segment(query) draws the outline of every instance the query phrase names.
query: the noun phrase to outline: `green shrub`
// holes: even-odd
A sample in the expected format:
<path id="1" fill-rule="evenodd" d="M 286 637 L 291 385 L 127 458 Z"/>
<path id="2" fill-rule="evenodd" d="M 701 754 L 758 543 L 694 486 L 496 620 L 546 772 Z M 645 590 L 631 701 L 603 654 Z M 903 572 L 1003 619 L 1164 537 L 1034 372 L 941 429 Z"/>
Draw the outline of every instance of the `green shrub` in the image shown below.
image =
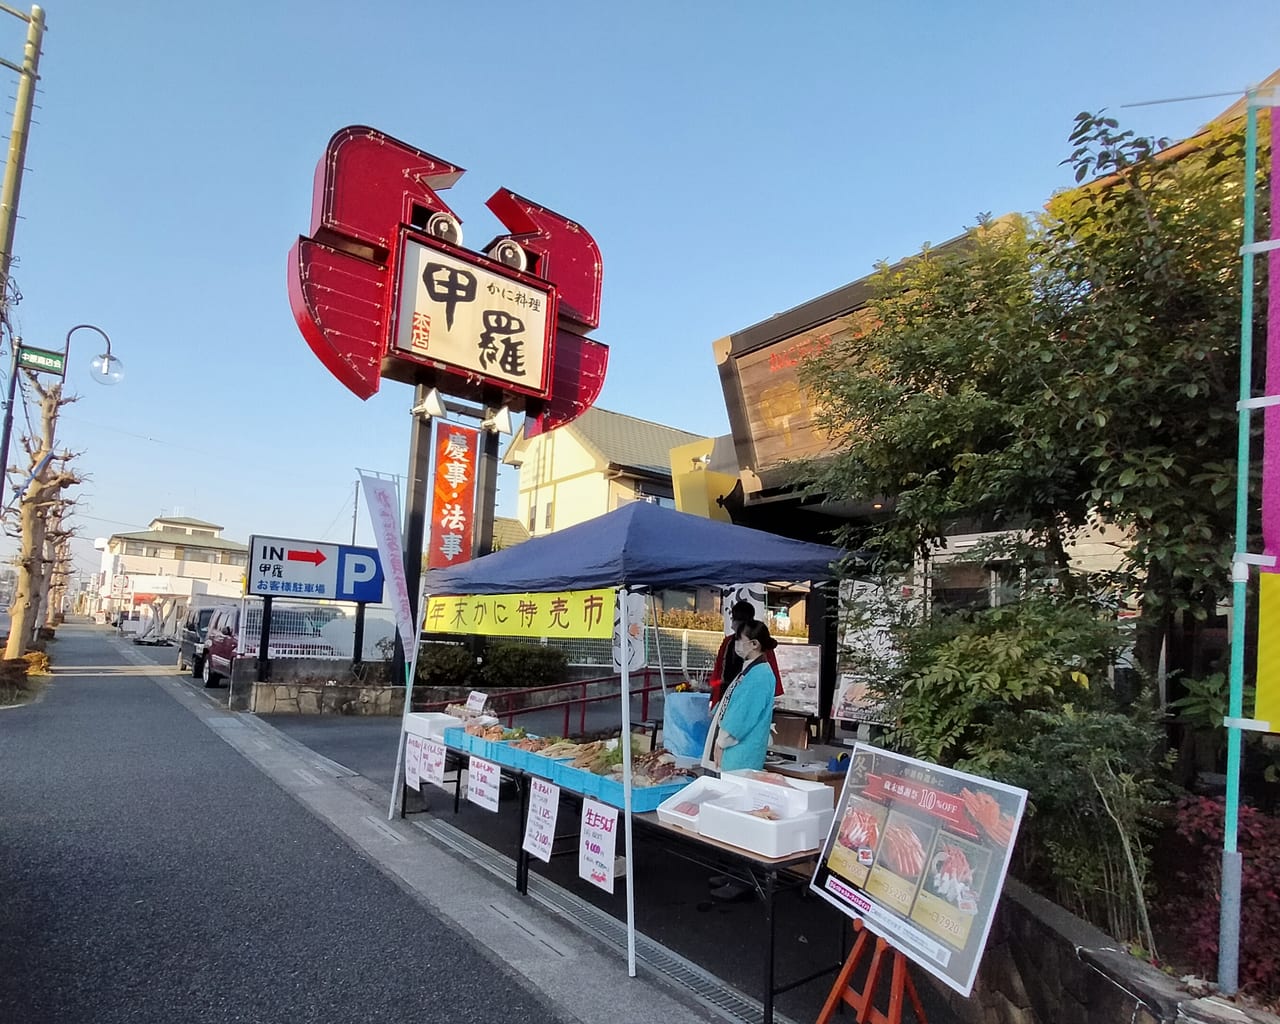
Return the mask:
<path id="1" fill-rule="evenodd" d="M 684 609 L 669 609 L 659 613 L 659 626 L 665 629 L 684 629 L 719 632 L 723 632 L 724 621 L 722 615 L 717 612 L 697 612 Z"/>
<path id="2" fill-rule="evenodd" d="M 463 645 L 435 642 L 421 645 L 417 668 L 417 681 L 418 685 L 475 687 L 481 683 L 479 670 L 471 650 Z"/>
<path id="3" fill-rule="evenodd" d="M 533 687 L 553 685 L 565 682 L 567 675 L 567 655 L 559 649 L 535 644 L 512 642 L 496 642 L 489 645 L 480 675 L 485 687 Z"/>

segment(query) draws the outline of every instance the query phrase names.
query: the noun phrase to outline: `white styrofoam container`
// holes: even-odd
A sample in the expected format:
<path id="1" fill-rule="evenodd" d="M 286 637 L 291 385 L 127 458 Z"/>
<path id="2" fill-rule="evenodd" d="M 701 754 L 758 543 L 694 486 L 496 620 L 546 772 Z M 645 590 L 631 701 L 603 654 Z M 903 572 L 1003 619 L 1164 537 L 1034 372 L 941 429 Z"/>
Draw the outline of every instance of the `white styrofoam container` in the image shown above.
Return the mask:
<path id="1" fill-rule="evenodd" d="M 697 779 L 659 805 L 657 812 L 660 821 L 698 832 L 700 814 L 690 814 L 676 809 L 688 803 L 698 804 L 700 809 L 707 801 L 721 798 L 742 789 L 737 780 L 724 780 L 709 776 L 704 776 Z"/>
<path id="2" fill-rule="evenodd" d="M 752 794 L 740 791 L 702 804 L 698 822 L 699 832 L 704 836 L 769 857 L 778 857 L 818 848 L 826 838 L 834 813 L 833 808 L 791 815 L 774 803 L 767 804 L 783 816 L 776 820 L 767 820 L 751 815 L 749 811 L 760 806 L 763 802 Z"/>
<path id="3" fill-rule="evenodd" d="M 429 739 L 440 740 L 445 729 L 455 727 L 461 727 L 465 724 L 460 718 L 443 713 L 433 712 L 418 712 L 405 715 L 405 730 L 407 734 Z"/>
<path id="4" fill-rule="evenodd" d="M 785 784 L 762 782 L 751 778 L 752 770 L 740 770 L 726 773 L 722 778 L 735 780 L 745 786 L 750 794 L 777 810 L 785 809 L 789 815 L 834 810 L 834 789 L 824 783 L 773 775 Z"/>

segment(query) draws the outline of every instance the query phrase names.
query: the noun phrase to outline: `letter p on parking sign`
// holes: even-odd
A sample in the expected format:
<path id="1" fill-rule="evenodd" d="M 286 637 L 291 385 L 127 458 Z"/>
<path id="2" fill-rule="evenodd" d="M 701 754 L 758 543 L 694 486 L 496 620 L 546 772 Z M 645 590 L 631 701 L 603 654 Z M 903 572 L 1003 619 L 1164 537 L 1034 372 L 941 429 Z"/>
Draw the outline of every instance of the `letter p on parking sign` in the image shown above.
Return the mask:
<path id="1" fill-rule="evenodd" d="M 338 560 L 337 599 L 365 603 L 380 603 L 383 597 L 384 575 L 376 549 L 340 546 Z"/>

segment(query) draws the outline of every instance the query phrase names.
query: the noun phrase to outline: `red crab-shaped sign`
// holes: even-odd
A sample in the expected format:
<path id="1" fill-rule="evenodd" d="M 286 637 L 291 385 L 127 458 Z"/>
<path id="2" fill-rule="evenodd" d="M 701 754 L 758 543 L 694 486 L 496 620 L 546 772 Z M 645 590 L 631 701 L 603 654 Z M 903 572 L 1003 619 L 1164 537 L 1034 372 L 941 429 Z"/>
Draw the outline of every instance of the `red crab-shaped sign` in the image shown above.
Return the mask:
<path id="1" fill-rule="evenodd" d="M 368 127 L 340 129 L 331 139 L 316 172 L 310 237 L 300 237 L 290 251 L 288 283 L 291 312 L 311 350 L 343 385 L 364 400 L 378 391 L 382 378 L 430 384 L 451 395 L 526 413 L 525 435 L 533 436 L 572 421 L 593 404 L 604 384 L 608 347 L 583 336 L 599 324 L 602 261 L 595 241 L 581 226 L 508 190 L 500 189 L 485 203 L 508 230 L 480 252 L 462 247 L 461 220 L 437 194 L 460 179 L 463 169 Z"/>

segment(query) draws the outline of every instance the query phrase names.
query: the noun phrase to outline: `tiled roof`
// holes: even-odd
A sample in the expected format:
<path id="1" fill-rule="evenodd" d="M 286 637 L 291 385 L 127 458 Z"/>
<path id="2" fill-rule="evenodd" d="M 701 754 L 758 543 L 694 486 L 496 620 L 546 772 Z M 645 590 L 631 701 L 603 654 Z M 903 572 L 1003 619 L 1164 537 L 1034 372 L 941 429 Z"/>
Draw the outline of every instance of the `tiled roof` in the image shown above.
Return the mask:
<path id="1" fill-rule="evenodd" d="M 248 552 L 247 545 L 221 538 L 207 536 L 180 534 L 173 531 L 155 530 L 148 530 L 131 533 L 113 534 L 110 539 L 116 540 L 181 546 L 185 548 L 203 548 L 241 552 Z"/>
<path id="2" fill-rule="evenodd" d="M 493 549 L 498 550 L 511 547 L 530 538 L 530 534 L 524 525 L 518 520 L 514 518 L 499 516 L 495 516 L 493 532 Z"/>
<path id="3" fill-rule="evenodd" d="M 565 428 L 570 430 L 614 467 L 635 470 L 667 478 L 671 476 L 670 449 L 700 439 L 700 435 L 657 423 L 597 408 L 590 408 Z"/>
<path id="4" fill-rule="evenodd" d="M 161 516 L 153 518 L 152 523 L 161 522 L 183 526 L 221 530 L 222 526 L 190 517 L 174 516 Z"/>

